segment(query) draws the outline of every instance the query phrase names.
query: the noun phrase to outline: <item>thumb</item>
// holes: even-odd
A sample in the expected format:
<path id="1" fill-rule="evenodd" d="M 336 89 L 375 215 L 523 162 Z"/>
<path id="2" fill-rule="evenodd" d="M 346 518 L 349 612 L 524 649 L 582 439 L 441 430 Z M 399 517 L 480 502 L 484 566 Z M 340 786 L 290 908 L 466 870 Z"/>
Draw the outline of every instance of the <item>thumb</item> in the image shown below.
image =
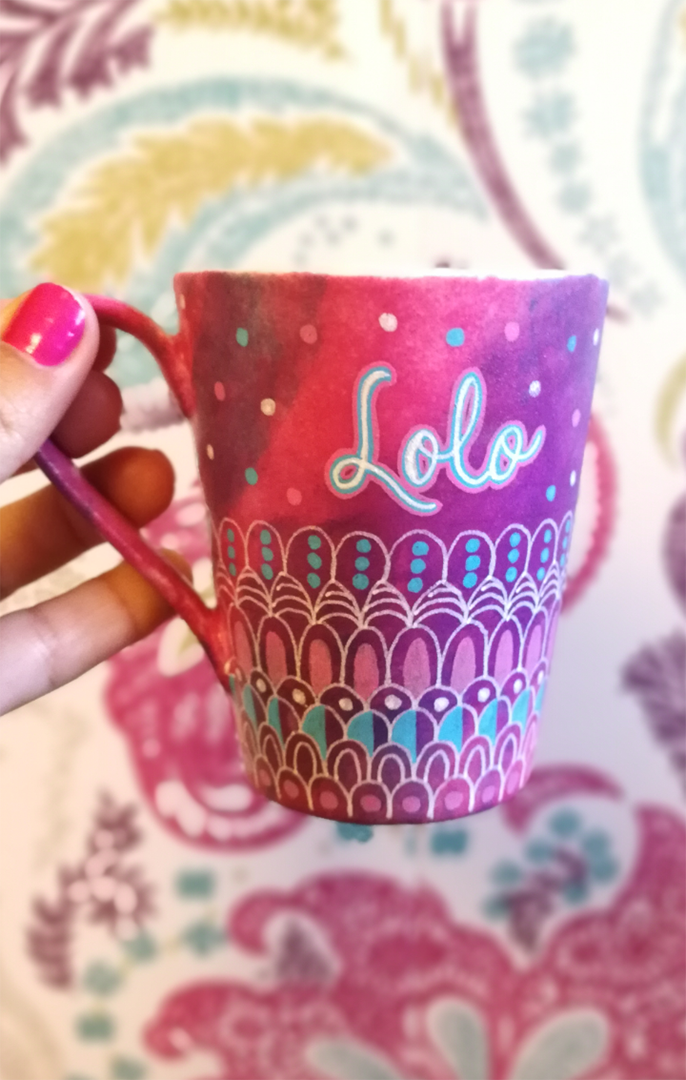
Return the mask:
<path id="1" fill-rule="evenodd" d="M 0 313 L 0 482 L 10 476 L 31 458 L 52 432 L 80 389 L 93 364 L 99 343 L 99 327 L 93 308 L 82 296 L 58 285 L 47 283 L 38 286 L 5 306 Z"/>

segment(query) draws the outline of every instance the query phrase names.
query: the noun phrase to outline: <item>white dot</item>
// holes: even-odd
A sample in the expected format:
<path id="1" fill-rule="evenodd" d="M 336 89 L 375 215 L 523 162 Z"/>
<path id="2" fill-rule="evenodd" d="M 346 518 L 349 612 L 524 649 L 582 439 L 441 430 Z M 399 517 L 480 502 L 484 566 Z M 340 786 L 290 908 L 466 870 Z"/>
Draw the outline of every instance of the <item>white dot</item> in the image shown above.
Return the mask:
<path id="1" fill-rule="evenodd" d="M 211 444 L 207 444 L 206 448 L 206 452 L 207 456 L 210 460 L 214 460 L 214 449 Z"/>
<path id="2" fill-rule="evenodd" d="M 448 706 L 450 702 L 448 698 L 443 696 L 436 699 L 434 703 L 434 707 L 436 711 L 441 712 Z"/>
<path id="3" fill-rule="evenodd" d="M 180 298 L 179 303 L 181 310 L 185 310 L 186 306 L 186 300 L 185 296 L 182 295 Z"/>
<path id="4" fill-rule="evenodd" d="M 523 686 L 523 681 L 520 679 L 516 679 L 513 685 L 513 689 L 514 693 L 519 693 Z"/>
<path id="5" fill-rule="evenodd" d="M 294 689 L 292 695 L 293 700 L 298 704 L 303 704 L 307 701 L 304 692 L 299 689 Z"/>
<path id="6" fill-rule="evenodd" d="M 256 686 L 259 692 L 262 693 L 267 689 L 267 685 L 263 679 L 259 678 L 256 681 Z"/>
<path id="7" fill-rule="evenodd" d="M 575 428 L 580 423 L 581 414 L 579 409 L 575 409 L 572 415 L 572 424 Z"/>
<path id="8" fill-rule="evenodd" d="M 483 702 L 487 700 L 491 695 L 490 689 L 487 687 L 483 687 L 479 689 L 477 694 L 477 698 L 479 702 Z"/>
<path id="9" fill-rule="evenodd" d="M 577 474 L 576 470 L 573 470 L 570 476 L 570 484 L 572 487 L 575 486 L 577 478 Z"/>
<path id="10" fill-rule="evenodd" d="M 261 400 L 260 406 L 261 410 L 264 415 L 270 416 L 275 413 L 275 400 L 268 398 Z"/>
<path id="11" fill-rule="evenodd" d="M 514 321 L 510 321 L 505 325 L 504 332 L 507 341 L 510 342 L 517 340 L 520 334 L 520 327 L 518 323 Z"/>
<path id="12" fill-rule="evenodd" d="M 339 700 L 339 707 L 344 711 L 348 712 L 352 710 L 354 706 L 353 702 L 350 698 L 346 697 Z"/>
<path id="13" fill-rule="evenodd" d="M 397 317 L 391 313 L 382 313 L 379 317 L 379 323 L 382 329 L 388 332 L 392 332 L 396 330 L 398 325 Z"/>
<path id="14" fill-rule="evenodd" d="M 532 397 L 536 397 L 540 394 L 541 390 L 541 383 L 537 380 L 533 380 L 529 386 L 529 393 Z"/>
<path id="15" fill-rule="evenodd" d="M 393 694 L 386 695 L 386 697 L 384 702 L 387 708 L 391 710 L 398 709 L 402 705 L 402 701 L 398 696 Z"/>
<path id="16" fill-rule="evenodd" d="M 598 344 L 600 333 L 599 329 L 598 328 L 594 331 L 593 338 L 593 344 L 596 345 Z"/>

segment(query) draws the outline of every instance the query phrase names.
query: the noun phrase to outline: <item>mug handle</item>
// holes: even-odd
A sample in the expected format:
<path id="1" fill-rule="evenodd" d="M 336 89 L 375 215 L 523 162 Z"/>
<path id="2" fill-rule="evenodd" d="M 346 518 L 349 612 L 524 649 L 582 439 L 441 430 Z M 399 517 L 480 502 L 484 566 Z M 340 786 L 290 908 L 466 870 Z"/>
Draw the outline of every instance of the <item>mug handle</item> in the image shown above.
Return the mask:
<path id="1" fill-rule="evenodd" d="M 35 455 L 35 461 L 53 484 L 142 576 L 148 580 L 189 626 L 202 645 L 221 679 L 225 680 L 224 663 L 227 655 L 220 609 L 207 607 L 187 581 L 146 542 L 135 527 L 87 481 L 71 460 L 48 438 Z M 169 336 L 158 324 L 138 310 L 120 301 L 93 295 L 86 297 L 93 307 L 100 323 L 131 333 L 149 350 L 178 400 L 185 416 L 189 417 L 193 410 L 193 393 L 188 372 L 183 363 L 180 335 Z"/>

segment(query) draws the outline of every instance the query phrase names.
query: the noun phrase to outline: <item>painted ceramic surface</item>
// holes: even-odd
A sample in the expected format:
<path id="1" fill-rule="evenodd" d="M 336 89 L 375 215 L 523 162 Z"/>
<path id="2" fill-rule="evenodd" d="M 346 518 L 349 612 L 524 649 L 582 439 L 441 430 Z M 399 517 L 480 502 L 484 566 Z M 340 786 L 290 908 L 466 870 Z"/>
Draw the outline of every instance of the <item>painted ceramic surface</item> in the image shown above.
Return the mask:
<path id="1" fill-rule="evenodd" d="M 5 720 L 0 732 L 2 828 L 0 1077 L 37 1080 L 422 1077 L 683 1079 L 685 678 L 683 493 L 685 397 L 683 167 L 684 9 L 681 0 L 603 1 L 603 14 L 570 0 L 462 0 L 452 3 L 399 0 L 115 3 L 14 5 L 6 10 L 2 75 L 1 294 L 11 296 L 44 276 L 123 297 L 176 330 L 173 273 L 208 268 L 327 271 L 408 266 L 524 272 L 555 266 L 608 276 L 611 290 L 588 444 L 579 473 L 566 591 L 532 777 L 512 801 L 466 819 L 394 827 L 316 820 L 254 794 L 239 766 L 240 709 L 233 716 L 201 651 L 179 620 L 73 685 Z M 185 551 L 204 596 L 212 594 L 211 536 L 198 495 L 196 450 L 146 353 L 123 338 L 117 361 L 129 428 L 170 454 L 177 472 L 177 501 L 151 531 L 154 541 Z M 371 480 L 345 512 L 377 487 L 390 513 L 373 531 L 390 569 L 377 580 L 405 620 L 427 593 L 406 591 L 413 576 L 441 589 L 450 547 L 471 521 L 445 541 L 437 515 L 391 530 L 397 503 Z M 332 557 L 357 526 L 331 531 L 305 512 L 311 489 L 284 478 L 282 508 L 234 518 L 236 536 L 249 544 L 234 578 L 224 535 L 222 590 L 250 571 L 260 605 L 272 602 L 256 521 L 286 570 L 297 530 L 314 526 Z M 402 648 L 377 670 L 388 749 L 412 783 L 420 765 L 423 716 L 440 724 L 418 681 L 404 686 Z M 518 509 L 499 525 L 477 526 L 497 580 L 508 529 L 521 524 L 531 603 L 546 602 L 532 543 L 545 519 L 554 523 L 557 546 L 573 496 L 556 476 L 529 520 Z M 462 735 L 480 742 L 474 772 L 496 750 L 503 712 L 516 704 L 490 670 L 484 677 L 499 699 L 493 731 L 476 702 Z M 540 373 L 521 383 L 520 405 L 493 422 L 521 422 L 532 437 L 551 387 Z M 429 410 L 399 426 L 386 465 L 397 474 L 397 449 L 412 426 L 433 426 L 443 441 L 453 383 Z M 28 590 L 39 600 L 112 563 L 102 550 Z M 406 744 L 392 741 L 387 686 L 422 720 Z M 385 302 L 372 313 L 377 338 L 389 357 L 404 330 L 401 313 Z M 348 643 L 331 661 L 356 666 L 362 690 L 376 678 L 372 652 Z M 343 620 L 359 608 L 351 572 L 369 575 L 372 553 L 353 551 L 344 583 Z M 329 454 L 354 452 L 352 379 Z M 446 660 L 444 644 L 412 627 L 419 671 Z M 256 328 L 242 316 L 231 328 L 231 356 L 247 361 Z M 441 348 L 464 358 L 469 327 L 457 317 L 442 329 Z M 401 382 L 377 390 L 382 454 L 396 418 L 386 401 Z M 511 634 L 531 703 L 526 634 Z M 396 542 L 415 529 L 430 552 L 402 555 Z M 543 449 L 502 493 L 505 498 L 543 465 Z M 455 491 L 443 467 L 420 497 Z M 497 331 L 500 348 L 513 357 L 524 341 L 505 338 L 508 315 Z M 294 329 L 304 356 L 323 345 L 297 336 L 312 316 Z M 466 341 L 449 346 L 444 335 L 461 327 Z M 471 591 L 457 580 L 454 612 Z M 373 749 L 374 722 L 358 726 Z M 216 466 L 200 444 L 202 473 Z M 486 425 L 495 399 L 487 382 Z M 416 574 L 401 559 L 427 563 Z"/>

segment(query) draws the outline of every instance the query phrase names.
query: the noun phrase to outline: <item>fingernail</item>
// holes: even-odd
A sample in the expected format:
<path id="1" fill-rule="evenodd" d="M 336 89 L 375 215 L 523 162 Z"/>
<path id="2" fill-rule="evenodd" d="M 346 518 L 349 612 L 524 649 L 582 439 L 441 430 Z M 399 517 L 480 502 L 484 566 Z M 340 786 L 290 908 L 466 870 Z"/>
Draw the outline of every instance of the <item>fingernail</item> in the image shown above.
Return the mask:
<path id="1" fill-rule="evenodd" d="M 30 356 L 40 365 L 50 367 L 59 365 L 71 354 L 81 340 L 85 327 L 85 310 L 70 291 L 54 283 L 45 283 L 37 286 L 28 293 L 15 310 L 9 322 L 2 332 L 2 341 Z"/>

